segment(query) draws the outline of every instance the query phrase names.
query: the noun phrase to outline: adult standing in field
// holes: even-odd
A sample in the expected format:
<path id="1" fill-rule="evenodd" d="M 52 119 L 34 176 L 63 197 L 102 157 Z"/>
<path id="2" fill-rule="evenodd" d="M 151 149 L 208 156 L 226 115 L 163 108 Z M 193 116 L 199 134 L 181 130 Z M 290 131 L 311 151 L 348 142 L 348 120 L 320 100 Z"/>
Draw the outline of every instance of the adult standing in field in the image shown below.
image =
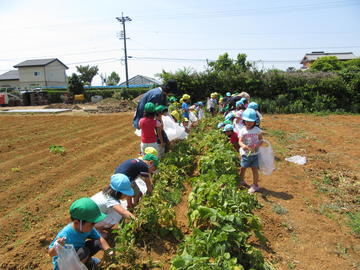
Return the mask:
<path id="1" fill-rule="evenodd" d="M 137 129 L 139 129 L 139 120 L 143 117 L 144 111 L 144 107 L 146 103 L 151 102 L 155 104 L 156 105 L 162 105 L 166 106 L 167 100 L 167 95 L 170 93 L 175 93 L 177 90 L 177 84 L 176 80 L 170 79 L 163 86 L 152 89 L 145 93 L 139 102 L 136 111 L 133 121 L 133 126 Z"/>

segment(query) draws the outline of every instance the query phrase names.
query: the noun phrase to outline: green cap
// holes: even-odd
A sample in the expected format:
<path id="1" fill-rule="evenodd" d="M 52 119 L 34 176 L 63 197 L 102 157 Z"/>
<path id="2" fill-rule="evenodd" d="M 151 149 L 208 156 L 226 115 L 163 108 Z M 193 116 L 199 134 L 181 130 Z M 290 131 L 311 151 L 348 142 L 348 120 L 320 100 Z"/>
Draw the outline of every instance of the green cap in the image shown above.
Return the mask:
<path id="1" fill-rule="evenodd" d="M 226 126 L 228 124 L 232 124 L 232 121 L 228 120 L 226 120 L 223 122 Z"/>
<path id="2" fill-rule="evenodd" d="M 106 214 L 102 213 L 97 205 L 92 199 L 88 198 L 81 198 L 72 203 L 70 207 L 70 214 L 72 218 L 89 222 L 96 223 L 101 221 L 106 218 Z"/>
<path id="3" fill-rule="evenodd" d="M 155 107 L 154 103 L 150 102 L 146 103 L 144 107 L 144 111 L 150 113 L 154 113 L 155 111 Z"/>
<path id="4" fill-rule="evenodd" d="M 150 154 L 146 154 L 143 158 L 143 160 L 153 161 L 154 165 L 155 166 L 157 167 L 158 165 L 158 161 L 159 163 L 158 157 L 154 156 L 156 155 Z"/>
<path id="5" fill-rule="evenodd" d="M 168 99 L 171 103 L 177 101 L 176 97 L 172 96 L 171 95 Z"/>
<path id="6" fill-rule="evenodd" d="M 160 113 L 167 107 L 163 105 L 158 105 L 158 107 L 157 105 L 155 109 L 156 113 Z"/>

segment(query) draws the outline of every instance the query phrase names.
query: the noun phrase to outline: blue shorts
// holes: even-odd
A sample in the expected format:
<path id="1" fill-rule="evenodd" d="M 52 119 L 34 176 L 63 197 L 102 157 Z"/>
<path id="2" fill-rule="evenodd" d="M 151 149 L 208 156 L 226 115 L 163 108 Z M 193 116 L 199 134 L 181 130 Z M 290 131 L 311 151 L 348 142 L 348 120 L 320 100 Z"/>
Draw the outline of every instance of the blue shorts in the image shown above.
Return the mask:
<path id="1" fill-rule="evenodd" d="M 241 167 L 245 168 L 254 167 L 259 167 L 258 157 L 257 153 L 256 155 L 252 155 L 246 156 L 248 155 L 242 155 L 241 163 Z"/>

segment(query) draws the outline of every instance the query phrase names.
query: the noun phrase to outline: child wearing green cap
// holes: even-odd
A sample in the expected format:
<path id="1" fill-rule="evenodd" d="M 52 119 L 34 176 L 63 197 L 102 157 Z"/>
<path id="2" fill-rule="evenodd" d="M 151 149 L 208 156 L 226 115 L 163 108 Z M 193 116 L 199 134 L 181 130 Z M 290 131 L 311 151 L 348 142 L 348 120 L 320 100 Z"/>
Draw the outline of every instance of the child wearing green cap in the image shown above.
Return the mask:
<path id="1" fill-rule="evenodd" d="M 140 119 L 139 124 L 139 126 L 141 130 L 141 140 L 140 149 L 142 156 L 144 153 L 144 151 L 146 147 L 153 147 L 158 151 L 159 151 L 158 146 L 156 133 L 157 134 L 161 133 L 161 125 L 155 118 L 156 111 L 155 110 L 155 106 L 153 103 L 149 102 L 147 103 L 146 103 L 144 108 L 145 114 L 144 112 L 144 117 Z"/>
<path id="2" fill-rule="evenodd" d="M 161 158 L 164 154 L 164 153 L 168 152 L 170 142 L 164 129 L 164 125 L 162 119 L 163 113 L 164 115 L 166 111 L 167 113 L 167 107 L 163 105 L 159 105 L 155 108 L 156 112 L 156 119 L 158 120 L 161 125 L 159 129 L 160 131 L 161 132 L 157 134 L 157 140 L 159 152 L 158 153 L 158 157 Z"/>
<path id="3" fill-rule="evenodd" d="M 99 263 L 98 259 L 91 257 L 94 255 L 101 249 L 105 250 L 109 250 L 110 247 L 106 240 L 102 237 L 94 227 L 96 223 L 101 221 L 106 218 L 106 215 L 102 213 L 96 203 L 89 198 L 82 198 L 75 201 L 70 207 L 70 215 L 72 222 L 63 228 L 49 246 L 48 252 L 52 259 L 55 270 L 59 270 L 58 261 L 57 250 L 66 244 L 73 245 L 81 262 L 89 269 L 93 269 L 97 263 Z"/>
<path id="4" fill-rule="evenodd" d="M 129 207 L 133 207 L 138 203 L 140 198 L 143 194 L 140 190 L 139 185 L 145 183 L 147 192 L 151 193 L 153 188 L 151 178 L 151 174 L 155 172 L 158 165 L 158 159 L 155 155 L 151 154 L 147 154 L 141 159 L 130 159 L 125 161 L 118 166 L 115 170 L 114 174 L 122 174 L 126 175 L 129 179 L 131 183 L 131 185 L 135 192 L 135 194 L 133 198 L 128 197 L 127 202 Z"/>

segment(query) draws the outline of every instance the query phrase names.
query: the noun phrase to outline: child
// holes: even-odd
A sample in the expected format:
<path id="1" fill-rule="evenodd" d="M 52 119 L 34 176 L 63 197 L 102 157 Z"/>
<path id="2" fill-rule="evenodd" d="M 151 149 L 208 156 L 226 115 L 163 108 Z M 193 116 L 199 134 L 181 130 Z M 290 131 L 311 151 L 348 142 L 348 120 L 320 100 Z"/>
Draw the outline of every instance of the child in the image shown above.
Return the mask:
<path id="1" fill-rule="evenodd" d="M 204 112 L 203 108 L 204 104 L 202 102 L 198 102 L 197 105 L 197 112 L 198 110 L 197 116 L 200 121 L 204 116 Z"/>
<path id="2" fill-rule="evenodd" d="M 228 124 L 224 127 L 223 131 L 228 137 L 230 142 L 234 147 L 237 152 L 238 152 L 240 147 L 239 144 L 238 139 L 238 135 L 237 133 L 233 131 L 233 125 L 229 124 Z"/>
<path id="3" fill-rule="evenodd" d="M 186 94 L 184 94 L 182 98 L 183 102 L 181 107 L 182 109 L 182 113 L 183 117 L 188 119 L 190 118 L 189 113 L 189 105 L 188 105 L 190 102 L 190 95 Z"/>
<path id="4" fill-rule="evenodd" d="M 248 104 L 248 108 L 254 109 L 256 111 L 257 117 L 256 124 L 254 124 L 258 127 L 260 127 L 260 123 L 262 119 L 262 115 L 261 114 L 258 110 L 258 104 L 255 102 L 251 102 Z"/>
<path id="5" fill-rule="evenodd" d="M 258 186 L 259 179 L 258 166 L 259 168 L 258 159 L 258 147 L 260 146 L 262 138 L 261 129 L 255 126 L 256 118 L 256 111 L 252 109 L 247 109 L 242 113 L 242 117 L 245 126 L 240 130 L 239 136 L 239 140 L 241 160 L 241 168 L 240 179 L 245 186 L 246 182 L 244 181 L 245 173 L 247 168 L 251 168 L 253 173 L 253 183 L 248 191 L 249 193 L 253 193 L 259 191 L 259 184 Z"/>
<path id="6" fill-rule="evenodd" d="M 139 124 L 139 126 L 141 130 L 141 142 L 140 147 L 141 153 L 143 156 L 145 147 L 154 147 L 158 152 L 159 150 L 157 141 L 157 137 L 155 131 L 156 131 L 160 138 L 160 144 L 164 143 L 161 134 L 161 125 L 155 118 L 155 106 L 153 103 L 149 102 L 145 104 L 144 111 L 144 117 L 140 119 Z"/>
<path id="7" fill-rule="evenodd" d="M 144 179 L 147 188 L 147 192 L 152 193 L 152 188 L 151 173 L 155 172 L 158 165 L 158 158 L 151 154 L 146 154 L 142 160 L 138 159 L 130 159 L 125 161 L 118 166 L 115 170 L 114 174 L 123 174 L 128 177 L 135 192 L 135 195 L 133 199 L 129 197 L 127 198 L 128 206 L 129 208 L 135 206 L 138 202 L 140 198 L 143 194 L 142 194 L 138 185 L 136 181 L 143 181 L 142 178 Z"/>
<path id="8" fill-rule="evenodd" d="M 246 100 L 247 99 L 243 98 L 242 99 L 236 102 L 236 110 L 234 114 L 235 114 L 235 118 L 233 122 L 235 132 L 239 133 L 239 132 L 244 125 L 243 126 L 242 114 L 245 109 L 245 105 L 244 104 Z"/>
<path id="9" fill-rule="evenodd" d="M 108 229 L 119 223 L 119 222 L 123 217 L 126 218 L 135 219 L 135 216 L 121 205 L 120 201 L 136 195 L 132 187 L 129 179 L 126 175 L 122 174 L 115 174 L 111 176 L 110 185 L 105 188 L 101 191 L 92 196 L 91 198 L 97 205 L 102 213 L 107 214 L 105 219 L 95 224 L 96 229 L 101 232 L 105 229 Z"/>
<path id="10" fill-rule="evenodd" d="M 208 109 L 212 116 L 214 116 L 216 112 L 216 103 L 217 105 L 216 95 L 215 93 L 211 93 L 210 98 L 208 102 Z"/>
<path id="11" fill-rule="evenodd" d="M 163 105 L 159 105 L 155 108 L 156 114 L 156 120 L 159 121 L 160 125 L 160 133 L 162 134 L 158 134 L 157 140 L 158 146 L 159 144 L 158 150 L 159 148 L 159 153 L 158 153 L 160 158 L 167 152 L 169 151 L 169 143 L 170 143 L 166 133 L 164 129 L 163 121 L 162 120 L 162 116 L 166 108 L 167 111 L 167 107 Z M 162 138 L 163 143 L 161 143 L 161 136 Z"/>
<path id="12" fill-rule="evenodd" d="M 100 262 L 97 258 L 92 258 L 100 249 L 107 250 L 110 248 L 107 242 L 98 232 L 94 227 L 96 223 L 105 219 L 106 215 L 102 213 L 96 203 L 89 198 L 81 198 L 72 203 L 70 207 L 70 215 L 72 222 L 63 228 L 49 246 L 48 252 L 52 259 L 55 270 L 59 270 L 58 261 L 57 250 L 66 244 L 70 244 L 73 245 L 81 261 L 90 269 L 96 268 L 94 266 Z"/>

